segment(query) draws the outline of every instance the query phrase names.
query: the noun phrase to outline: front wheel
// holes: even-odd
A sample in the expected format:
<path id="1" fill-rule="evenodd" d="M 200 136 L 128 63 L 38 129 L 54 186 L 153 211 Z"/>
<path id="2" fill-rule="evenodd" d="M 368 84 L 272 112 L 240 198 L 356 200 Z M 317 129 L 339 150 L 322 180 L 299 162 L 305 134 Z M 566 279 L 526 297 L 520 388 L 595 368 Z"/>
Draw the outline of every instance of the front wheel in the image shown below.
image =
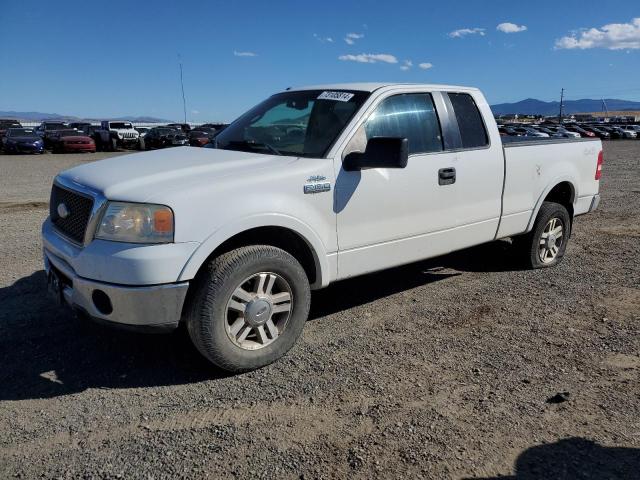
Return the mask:
<path id="1" fill-rule="evenodd" d="M 571 232 L 571 223 L 569 213 L 563 205 L 552 202 L 544 202 L 539 211 L 532 231 L 525 235 L 514 238 L 514 243 L 519 247 L 528 266 L 535 269 L 555 266 L 561 261 L 565 253 Z"/>
<path id="2" fill-rule="evenodd" d="M 218 367 L 231 372 L 239 372 L 251 370 L 270 364 L 285 354 L 294 344 L 300 335 L 307 319 L 310 305 L 310 287 L 305 271 L 297 260 L 287 252 L 273 246 L 257 245 L 235 249 L 214 259 L 199 273 L 194 282 L 194 291 L 186 312 L 186 325 L 192 341 L 201 354 Z"/>

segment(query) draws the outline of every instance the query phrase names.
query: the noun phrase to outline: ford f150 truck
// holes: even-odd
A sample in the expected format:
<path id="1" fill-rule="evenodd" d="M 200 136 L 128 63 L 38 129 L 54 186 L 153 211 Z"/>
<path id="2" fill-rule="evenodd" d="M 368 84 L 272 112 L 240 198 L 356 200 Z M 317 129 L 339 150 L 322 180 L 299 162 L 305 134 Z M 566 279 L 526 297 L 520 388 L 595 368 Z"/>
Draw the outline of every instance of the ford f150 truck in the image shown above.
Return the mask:
<path id="1" fill-rule="evenodd" d="M 293 89 L 277 93 L 244 114 L 216 137 L 211 149 L 186 147 L 122 156 L 72 168 L 56 176 L 51 192 L 50 215 L 42 227 L 44 258 L 50 289 L 57 299 L 96 320 L 137 328 L 174 329 L 183 321 L 196 348 L 217 367 L 235 372 L 262 367 L 287 353 L 301 333 L 310 307 L 310 290 L 325 287 L 333 282 L 511 236 L 529 268 L 554 267 L 564 256 L 575 217 L 597 208 L 603 155 L 599 139 L 519 139 L 503 144 L 488 104 L 478 89 L 453 86 L 394 84 L 343 84 Z"/>

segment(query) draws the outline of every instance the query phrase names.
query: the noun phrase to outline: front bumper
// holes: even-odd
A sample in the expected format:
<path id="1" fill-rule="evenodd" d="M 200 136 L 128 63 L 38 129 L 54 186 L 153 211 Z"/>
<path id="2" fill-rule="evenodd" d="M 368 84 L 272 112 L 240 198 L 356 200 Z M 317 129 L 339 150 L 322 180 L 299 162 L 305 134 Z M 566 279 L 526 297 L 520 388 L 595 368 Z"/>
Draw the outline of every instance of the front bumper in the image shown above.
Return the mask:
<path id="1" fill-rule="evenodd" d="M 600 194 L 590 195 L 579 197 L 574 206 L 574 216 L 578 216 L 592 212 L 598 208 L 600 201 Z"/>
<path id="2" fill-rule="evenodd" d="M 43 144 L 36 145 L 32 144 L 13 144 L 11 145 L 5 145 L 5 151 L 9 153 L 43 153 L 44 149 Z"/>
<path id="3" fill-rule="evenodd" d="M 61 147 L 61 149 L 66 152 L 95 152 L 96 148 L 95 144 L 66 144 Z"/>
<path id="4" fill-rule="evenodd" d="M 113 284 L 91 280 L 78 276 L 71 266 L 61 258 L 44 248 L 44 260 L 45 270 L 50 281 L 50 288 L 58 300 L 98 321 L 137 329 L 160 330 L 171 330 L 178 326 L 188 288 L 188 282 L 141 286 L 130 286 Z"/>

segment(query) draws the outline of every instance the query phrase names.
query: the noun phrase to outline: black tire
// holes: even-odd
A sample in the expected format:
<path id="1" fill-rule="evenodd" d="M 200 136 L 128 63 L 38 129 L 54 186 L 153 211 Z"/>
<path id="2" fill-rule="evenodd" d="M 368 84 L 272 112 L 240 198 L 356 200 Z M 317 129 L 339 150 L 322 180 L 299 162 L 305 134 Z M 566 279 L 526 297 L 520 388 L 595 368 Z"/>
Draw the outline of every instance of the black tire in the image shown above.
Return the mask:
<path id="1" fill-rule="evenodd" d="M 526 267 L 534 269 L 552 267 L 558 264 L 564 256 L 571 233 L 571 220 L 568 211 L 563 205 L 552 202 L 544 202 L 541 207 L 536 218 L 532 231 L 525 235 L 519 236 L 513 239 L 514 244 L 521 252 L 523 261 Z M 548 251 L 546 255 L 543 261 L 543 253 L 541 249 L 542 236 L 552 219 L 556 219 L 562 227 L 562 236 L 552 243 L 557 247 L 557 252 L 551 259 Z M 560 243 L 559 247 L 556 243 Z"/>
<path id="2" fill-rule="evenodd" d="M 145 149 L 146 151 L 145 144 L 144 138 L 139 138 L 138 143 L 138 150 L 144 151 Z"/>
<path id="3" fill-rule="evenodd" d="M 287 252 L 275 247 L 263 245 L 255 245 L 236 249 L 211 260 L 195 279 L 193 295 L 189 296 L 187 307 L 185 311 L 186 323 L 191 340 L 202 355 L 219 368 L 236 373 L 256 369 L 270 364 L 288 352 L 301 334 L 308 316 L 310 304 L 310 287 L 305 271 L 297 260 Z M 284 329 L 272 342 L 254 350 L 244 349 L 234 343 L 227 332 L 227 305 L 235 289 L 242 284 L 243 280 L 262 272 L 272 272 L 286 280 L 291 291 L 291 313 Z"/>
<path id="4" fill-rule="evenodd" d="M 118 146 L 117 141 L 115 138 L 112 138 L 110 148 L 111 146 L 111 151 L 113 152 L 117 151 Z"/>

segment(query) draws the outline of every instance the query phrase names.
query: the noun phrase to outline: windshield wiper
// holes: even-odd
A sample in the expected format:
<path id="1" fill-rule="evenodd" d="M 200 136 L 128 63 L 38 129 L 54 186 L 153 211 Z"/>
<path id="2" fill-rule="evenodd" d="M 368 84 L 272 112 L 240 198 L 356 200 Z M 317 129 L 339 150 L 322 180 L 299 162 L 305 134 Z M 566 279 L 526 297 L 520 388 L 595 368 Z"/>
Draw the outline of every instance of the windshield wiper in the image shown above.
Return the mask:
<path id="1" fill-rule="evenodd" d="M 282 155 L 284 154 L 271 145 L 267 143 L 245 140 L 241 141 L 229 141 L 226 146 L 235 147 L 247 147 L 251 148 L 254 147 L 259 148 L 263 148 L 269 151 L 273 154 L 278 155 Z"/>

